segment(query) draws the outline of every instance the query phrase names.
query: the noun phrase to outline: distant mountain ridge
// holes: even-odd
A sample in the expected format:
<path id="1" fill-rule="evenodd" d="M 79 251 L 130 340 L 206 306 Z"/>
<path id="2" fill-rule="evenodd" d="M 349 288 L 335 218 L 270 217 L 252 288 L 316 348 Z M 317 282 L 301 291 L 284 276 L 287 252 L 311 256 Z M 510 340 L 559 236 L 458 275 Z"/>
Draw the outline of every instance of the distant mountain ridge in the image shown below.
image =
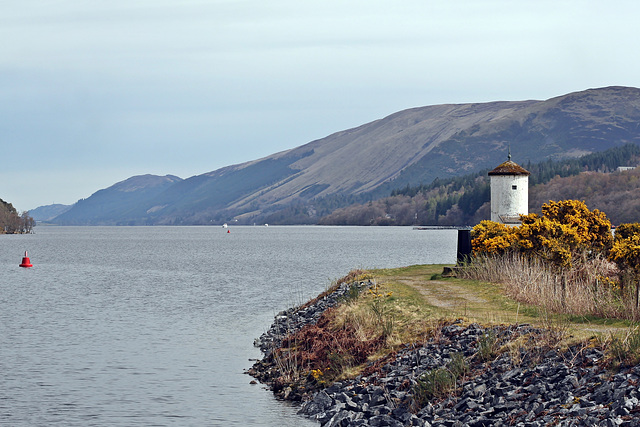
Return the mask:
<path id="1" fill-rule="evenodd" d="M 339 132 L 301 146 L 252 161 L 227 167 L 183 180 L 176 177 L 133 177 L 78 202 L 68 211 L 52 220 L 59 224 L 216 224 L 236 219 L 241 223 L 259 222 L 275 212 L 297 206 L 309 222 L 314 222 L 321 213 L 318 207 L 323 198 L 336 196 L 367 195 L 372 198 L 388 195 L 393 189 L 430 182 L 434 179 L 461 175 L 495 166 L 504 159 L 509 145 L 516 161 L 522 163 L 579 156 L 628 143 L 640 143 L 640 88 L 608 87 L 572 93 L 543 101 L 506 101 L 483 103 L 438 105 L 408 109 L 355 128 Z"/>
<path id="2" fill-rule="evenodd" d="M 35 221 L 41 222 L 44 221 L 50 221 L 65 212 L 72 208 L 73 205 L 51 204 L 52 205 L 41 206 L 35 209 L 30 210 L 29 213 Z"/>
<path id="3" fill-rule="evenodd" d="M 133 218 L 129 212 L 135 211 L 135 206 L 147 203 L 177 183 L 182 182 L 181 178 L 172 175 L 160 176 L 147 174 L 133 177 L 117 183 L 107 189 L 99 190 L 88 198 L 79 200 L 70 208 L 55 218 L 51 222 L 67 225 L 114 225 L 114 218 Z M 136 222 L 133 219 L 129 224 L 133 226 Z M 119 222 L 120 225 L 126 225 L 126 223 Z"/>

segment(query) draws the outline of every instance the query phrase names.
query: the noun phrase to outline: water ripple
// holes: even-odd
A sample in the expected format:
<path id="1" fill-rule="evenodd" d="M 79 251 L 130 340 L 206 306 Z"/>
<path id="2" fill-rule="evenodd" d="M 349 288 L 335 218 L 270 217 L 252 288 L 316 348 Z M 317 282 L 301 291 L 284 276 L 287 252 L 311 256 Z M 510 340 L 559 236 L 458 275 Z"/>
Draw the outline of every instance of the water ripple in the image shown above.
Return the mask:
<path id="1" fill-rule="evenodd" d="M 314 424 L 296 415 L 296 408 L 277 401 L 262 386 L 249 384 L 250 378 L 242 373 L 260 353 L 252 347 L 253 339 L 267 329 L 275 313 L 291 305 L 298 304 L 324 290 L 332 281 L 356 267 L 390 267 L 421 263 L 450 263 L 455 258 L 455 236 L 441 231 L 418 232 L 406 228 L 260 227 L 234 227 L 229 236 L 217 227 L 37 227 L 35 236 L 0 236 L 0 267 L 4 273 L 0 288 L 0 420 L 0 424 L 19 426 L 44 425 L 84 426 L 189 425 L 301 426 Z M 34 266 L 31 270 L 18 268 L 19 258 L 27 248 Z"/>

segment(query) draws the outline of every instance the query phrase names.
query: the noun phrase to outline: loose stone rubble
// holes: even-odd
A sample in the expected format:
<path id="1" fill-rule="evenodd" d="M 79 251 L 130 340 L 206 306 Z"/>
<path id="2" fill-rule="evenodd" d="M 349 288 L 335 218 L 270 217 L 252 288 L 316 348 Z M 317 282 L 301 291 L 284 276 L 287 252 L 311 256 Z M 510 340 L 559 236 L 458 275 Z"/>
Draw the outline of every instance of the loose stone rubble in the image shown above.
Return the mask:
<path id="1" fill-rule="evenodd" d="M 338 305 L 340 301 L 354 286 L 360 288 L 370 286 L 372 282 L 368 281 L 366 282 L 350 283 L 343 283 L 334 291 L 316 299 L 300 307 L 295 307 L 282 311 L 275 316 L 274 322 L 269 329 L 258 338 L 254 340 L 254 346 L 260 348 L 265 355 L 265 357 L 269 356 L 272 350 L 279 347 L 283 339 L 288 335 L 296 332 L 306 325 L 311 324 L 315 324 L 322 314 L 329 308 Z"/>
<path id="2" fill-rule="evenodd" d="M 465 326 L 459 321 L 442 327 L 441 333 L 424 344 L 407 346 L 396 354 L 387 364 L 369 374 L 349 381 L 337 382 L 311 396 L 303 389 L 295 393 L 281 385 L 277 391 L 269 381 L 276 375 L 273 365 L 265 362 L 272 349 L 277 348 L 284 336 L 316 321 L 325 309 L 338 303 L 339 298 L 347 291 L 348 285 L 343 285 L 338 291 L 300 310 L 290 309 L 277 315 L 275 325 L 254 343 L 266 354 L 263 361 L 256 363 L 249 373 L 272 387 L 279 397 L 295 400 L 306 399 L 299 410 L 301 414 L 319 422 L 323 426 L 596 426 L 640 426 L 640 366 L 624 367 L 614 372 L 604 367 L 602 351 L 594 346 L 577 346 L 561 351 L 542 344 L 546 331 L 523 325 L 484 328 L 477 324 Z M 421 375 L 432 369 L 445 368 L 455 353 L 463 354 L 471 371 L 457 383 L 456 392 L 419 406 L 414 395 L 414 387 Z M 480 359 L 477 344 L 486 336 L 495 336 L 501 346 L 518 339 L 540 341 L 540 346 L 510 347 L 511 351 L 499 352 L 487 362 Z"/>

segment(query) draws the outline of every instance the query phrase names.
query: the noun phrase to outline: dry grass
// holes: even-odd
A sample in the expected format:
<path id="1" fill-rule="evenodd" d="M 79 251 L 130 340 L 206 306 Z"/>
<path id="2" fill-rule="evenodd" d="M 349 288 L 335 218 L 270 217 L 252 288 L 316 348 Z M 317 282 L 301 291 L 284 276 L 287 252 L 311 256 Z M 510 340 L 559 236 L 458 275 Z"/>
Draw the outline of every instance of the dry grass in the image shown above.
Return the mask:
<path id="1" fill-rule="evenodd" d="M 496 342 L 490 335 L 485 338 L 485 352 L 478 357 L 489 359 L 506 351 L 517 361 L 523 354 L 537 354 L 535 349 L 571 345 L 596 336 L 616 354 L 624 354 L 626 350 L 636 347 L 636 336 L 618 338 L 628 325 L 590 316 L 613 317 L 624 314 L 625 306 L 616 295 L 616 288 L 601 286 L 590 277 L 609 277 L 611 266 L 601 260 L 585 264 L 566 274 L 568 278 L 563 300 L 558 278 L 541 264 L 517 258 L 486 258 L 466 267 L 462 273 L 466 278 L 441 278 L 443 266 L 435 265 L 412 266 L 403 268 L 352 272 L 346 281 L 365 281 L 372 285 L 371 289 L 363 289 L 336 307 L 326 311 L 316 325 L 308 326 L 284 340 L 283 345 L 276 353 L 284 379 L 292 380 L 313 377 L 318 386 L 340 379 L 356 377 L 372 361 L 375 367 L 405 344 L 437 340 L 443 326 L 455 319 L 463 319 L 463 323 L 478 322 L 485 325 L 530 323 L 541 328 L 544 333 L 508 344 Z"/>
<path id="2" fill-rule="evenodd" d="M 350 271 L 347 275 L 333 282 L 328 286 L 326 290 L 314 298 L 301 305 L 300 308 L 304 308 L 310 306 L 314 304 L 319 300 L 324 298 L 328 295 L 336 291 L 343 283 L 348 283 L 361 282 L 368 281 L 374 277 L 368 272 L 364 270 L 360 269 L 355 269 Z"/>
<path id="3" fill-rule="evenodd" d="M 354 338 L 361 342 L 379 341 L 383 344 L 371 355 L 368 360 L 374 360 L 389 354 L 405 343 L 423 339 L 433 326 L 432 310 L 424 304 L 420 297 L 413 289 L 409 289 L 399 285 L 383 281 L 378 275 L 371 289 L 362 292 L 357 299 L 338 306 L 334 310 L 330 324 L 330 329 L 337 330 L 349 328 L 353 330 Z"/>
<path id="4" fill-rule="evenodd" d="M 515 254 L 505 254 L 507 255 L 478 257 L 460 272 L 460 276 L 465 278 L 503 284 L 505 295 L 519 302 L 536 306 L 546 313 L 556 313 L 575 316 L 633 320 L 638 318 L 633 302 L 630 298 L 624 298 L 615 282 L 615 265 L 600 257 L 588 260 L 578 260 L 572 268 L 557 273 L 552 267 L 540 260 Z"/>
<path id="5" fill-rule="evenodd" d="M 606 348 L 612 366 L 626 365 L 633 366 L 640 363 L 640 326 L 636 325 L 622 333 L 611 333 L 600 340 L 601 345 Z"/>
<path id="6" fill-rule="evenodd" d="M 421 341 L 437 334 L 443 324 L 433 317 L 433 311 L 415 289 L 403 285 L 382 280 L 378 274 L 359 271 L 351 277 L 357 281 L 364 276 L 371 283 L 370 287 L 347 299 L 341 304 L 326 311 L 315 325 L 306 326 L 301 330 L 285 339 L 282 346 L 275 354 L 279 366 L 285 374 L 283 380 L 301 379 L 310 373 L 316 380 L 325 382 L 355 376 L 366 366 L 367 362 L 376 361 L 395 352 L 402 344 Z"/>

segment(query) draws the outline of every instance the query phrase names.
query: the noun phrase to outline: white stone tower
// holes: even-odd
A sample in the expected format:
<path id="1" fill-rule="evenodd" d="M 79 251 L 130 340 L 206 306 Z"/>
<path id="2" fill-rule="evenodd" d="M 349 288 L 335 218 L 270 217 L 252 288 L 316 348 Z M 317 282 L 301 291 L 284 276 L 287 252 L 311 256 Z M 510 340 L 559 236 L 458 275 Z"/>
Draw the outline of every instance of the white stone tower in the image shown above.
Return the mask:
<path id="1" fill-rule="evenodd" d="M 509 150 L 508 160 L 489 172 L 491 192 L 491 220 L 500 223 L 514 225 L 520 224 L 519 214 L 528 215 L 528 179 L 530 172 L 526 170 L 511 160 L 511 155 Z"/>

